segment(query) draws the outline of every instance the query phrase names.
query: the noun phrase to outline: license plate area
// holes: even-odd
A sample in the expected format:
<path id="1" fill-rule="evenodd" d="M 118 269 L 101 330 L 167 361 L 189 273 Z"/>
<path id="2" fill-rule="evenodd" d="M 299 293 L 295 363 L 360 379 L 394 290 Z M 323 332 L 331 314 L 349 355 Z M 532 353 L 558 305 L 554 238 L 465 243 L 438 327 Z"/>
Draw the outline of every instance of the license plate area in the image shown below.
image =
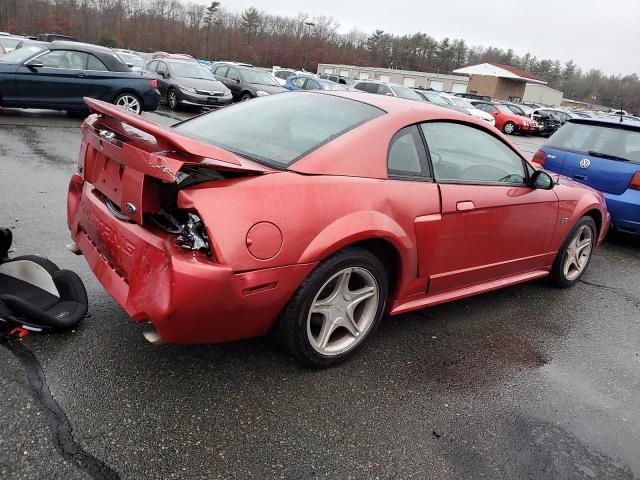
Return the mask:
<path id="1" fill-rule="evenodd" d="M 85 159 L 85 178 L 97 190 L 115 204 L 120 212 L 139 224 L 143 223 L 144 213 L 153 212 L 159 210 L 159 191 L 161 183 L 157 179 L 147 176 L 142 172 L 118 161 L 109 155 L 109 150 L 118 148 L 107 144 L 101 145 L 101 149 L 96 148 L 91 144 L 87 144 Z"/>

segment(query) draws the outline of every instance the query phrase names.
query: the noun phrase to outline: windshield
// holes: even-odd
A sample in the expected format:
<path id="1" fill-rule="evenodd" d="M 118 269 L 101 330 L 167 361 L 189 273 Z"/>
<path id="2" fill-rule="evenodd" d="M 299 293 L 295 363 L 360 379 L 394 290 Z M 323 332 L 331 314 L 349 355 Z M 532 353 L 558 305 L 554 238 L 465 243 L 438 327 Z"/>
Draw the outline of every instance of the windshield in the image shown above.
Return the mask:
<path id="1" fill-rule="evenodd" d="M 248 83 L 255 84 L 275 86 L 280 86 L 271 73 L 255 69 L 251 69 L 243 69 L 241 70 L 244 81 Z"/>
<path id="2" fill-rule="evenodd" d="M 421 97 L 416 92 L 411 89 L 407 87 L 401 86 L 392 86 L 392 88 L 398 97 L 411 100 L 415 100 L 422 101 Z"/>
<path id="3" fill-rule="evenodd" d="M 436 94 L 432 94 L 423 92 L 422 94 L 426 97 L 428 101 L 434 104 L 442 106 L 450 106 L 450 103 L 448 102 L 442 97 Z"/>
<path id="4" fill-rule="evenodd" d="M 598 153 L 617 157 L 628 160 L 634 163 L 640 163 L 640 130 L 630 130 L 600 125 L 593 125 L 568 122 L 551 137 L 547 145 L 551 148 L 570 151 L 586 155 L 598 156 Z"/>
<path id="5" fill-rule="evenodd" d="M 329 81 L 317 80 L 321 87 L 326 90 L 341 91 L 346 90 L 343 86 L 331 81 Z"/>
<path id="6" fill-rule="evenodd" d="M 450 97 L 451 100 L 458 106 L 467 109 L 475 109 L 475 108 L 471 103 L 464 99 L 459 97 Z"/>
<path id="7" fill-rule="evenodd" d="M 213 75 L 207 68 L 196 63 L 174 62 L 169 64 L 172 71 L 176 77 L 196 78 L 198 79 L 217 80 Z"/>
<path id="8" fill-rule="evenodd" d="M 527 116 L 531 116 L 532 112 L 533 114 L 534 109 L 525 105 L 517 105 L 517 109 L 518 108 Z"/>
<path id="9" fill-rule="evenodd" d="M 14 48 L 24 39 L 20 38 L 6 38 L 0 37 L 0 41 L 6 49 L 12 49 Z"/>
<path id="10" fill-rule="evenodd" d="M 240 155 L 277 168 L 287 167 L 315 149 L 354 128 L 384 114 L 382 110 L 362 102 L 324 94 L 302 92 L 269 96 L 247 102 L 243 102 L 193 119 L 174 127 L 181 133 L 225 149 Z"/>
<path id="11" fill-rule="evenodd" d="M 513 116 L 514 112 L 507 106 L 502 104 L 496 104 L 495 106 L 499 111 L 503 113 L 512 114 Z"/>
<path id="12" fill-rule="evenodd" d="M 138 67 L 142 68 L 144 64 L 144 60 L 140 57 L 131 54 L 118 52 L 117 55 L 124 63 L 133 65 L 134 67 Z"/>
<path id="13" fill-rule="evenodd" d="M 22 63 L 29 58 L 39 52 L 44 51 L 43 47 L 33 46 L 26 46 L 22 48 L 15 50 L 0 57 L 0 61 L 8 63 L 15 63 L 17 64 Z"/>

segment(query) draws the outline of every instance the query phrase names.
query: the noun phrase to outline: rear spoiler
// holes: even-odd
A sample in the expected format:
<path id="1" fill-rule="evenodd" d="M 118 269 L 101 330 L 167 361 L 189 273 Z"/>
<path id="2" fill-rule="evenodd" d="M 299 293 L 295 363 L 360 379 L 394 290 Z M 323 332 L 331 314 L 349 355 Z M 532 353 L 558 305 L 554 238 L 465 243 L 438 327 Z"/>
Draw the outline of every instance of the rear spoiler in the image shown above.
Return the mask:
<path id="1" fill-rule="evenodd" d="M 234 154 L 221 148 L 195 140 L 183 135 L 171 128 L 158 125 L 142 118 L 141 116 L 129 113 L 115 105 L 91 98 L 84 97 L 84 101 L 89 108 L 91 113 L 96 113 L 103 117 L 110 118 L 138 129 L 155 137 L 158 142 L 168 145 L 172 150 L 199 158 L 203 161 L 213 160 L 238 166 L 242 165 L 242 161 Z"/>

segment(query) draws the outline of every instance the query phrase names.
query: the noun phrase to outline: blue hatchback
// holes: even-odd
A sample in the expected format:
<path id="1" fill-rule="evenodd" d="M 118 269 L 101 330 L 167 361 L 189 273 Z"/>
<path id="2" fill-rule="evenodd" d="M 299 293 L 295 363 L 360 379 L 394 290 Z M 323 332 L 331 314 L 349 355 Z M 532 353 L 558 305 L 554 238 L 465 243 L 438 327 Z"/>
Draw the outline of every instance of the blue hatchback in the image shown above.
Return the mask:
<path id="1" fill-rule="evenodd" d="M 547 143 L 535 154 L 533 161 L 544 166 L 546 170 L 556 172 L 601 191 L 605 196 L 608 209 L 611 215 L 614 228 L 619 231 L 640 236 L 640 122 L 598 119 L 581 119 L 570 120 L 550 138 Z"/>

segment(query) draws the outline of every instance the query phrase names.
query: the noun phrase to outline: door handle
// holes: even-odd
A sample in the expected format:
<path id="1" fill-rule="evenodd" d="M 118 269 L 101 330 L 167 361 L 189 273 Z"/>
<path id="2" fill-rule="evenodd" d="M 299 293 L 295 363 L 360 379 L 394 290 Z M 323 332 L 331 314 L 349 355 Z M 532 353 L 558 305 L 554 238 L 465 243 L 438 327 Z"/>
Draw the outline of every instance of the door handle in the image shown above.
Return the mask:
<path id="1" fill-rule="evenodd" d="M 576 179 L 585 181 L 587 180 L 587 176 L 578 174 L 574 174 L 573 177 Z"/>
<path id="2" fill-rule="evenodd" d="M 86 74 L 82 73 L 79 73 L 78 76 L 80 78 L 86 78 Z"/>
<path id="3" fill-rule="evenodd" d="M 457 202 L 457 211 L 468 211 L 473 210 L 475 209 L 475 205 L 473 201 L 459 201 L 461 202 Z"/>

